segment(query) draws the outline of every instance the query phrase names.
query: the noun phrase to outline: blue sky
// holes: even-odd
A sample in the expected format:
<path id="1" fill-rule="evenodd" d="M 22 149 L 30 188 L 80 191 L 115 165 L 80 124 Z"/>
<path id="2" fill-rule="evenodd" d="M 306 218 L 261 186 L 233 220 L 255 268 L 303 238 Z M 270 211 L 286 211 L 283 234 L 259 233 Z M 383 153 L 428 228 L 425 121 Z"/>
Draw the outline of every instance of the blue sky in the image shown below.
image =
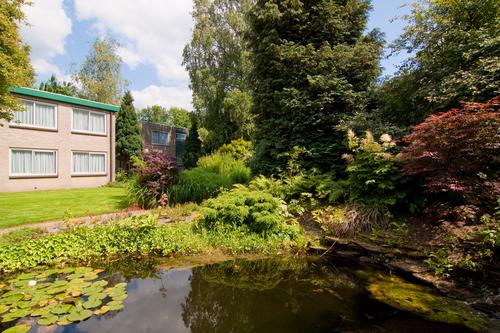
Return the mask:
<path id="1" fill-rule="evenodd" d="M 25 40 L 32 48 L 31 59 L 39 81 L 44 80 L 54 72 L 60 79 L 69 79 L 72 69 L 82 63 L 94 38 L 110 35 L 115 37 L 121 44 L 119 52 L 124 62 L 123 75 L 128 81 L 138 107 L 155 104 L 191 108 L 191 95 L 188 76 L 182 65 L 182 48 L 189 41 L 193 23 L 190 14 L 192 6 L 192 0 L 33 0 L 33 6 L 24 8 L 30 25 L 22 28 L 21 32 Z M 387 41 L 393 41 L 401 32 L 404 23 L 399 20 L 391 22 L 391 19 L 407 12 L 408 8 L 399 8 L 411 0 L 372 0 L 374 9 L 371 13 L 368 29 L 378 28 L 385 33 Z M 402 54 L 382 61 L 385 75 L 392 75 L 406 55 Z"/>

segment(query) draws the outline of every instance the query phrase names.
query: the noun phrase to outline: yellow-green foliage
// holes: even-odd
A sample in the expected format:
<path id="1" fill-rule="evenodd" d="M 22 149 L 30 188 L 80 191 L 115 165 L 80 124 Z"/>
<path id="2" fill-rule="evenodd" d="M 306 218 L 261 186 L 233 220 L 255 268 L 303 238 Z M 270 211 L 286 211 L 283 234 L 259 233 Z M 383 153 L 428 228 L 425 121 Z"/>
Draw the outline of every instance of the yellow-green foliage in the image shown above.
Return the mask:
<path id="1" fill-rule="evenodd" d="M 181 172 L 175 183 L 169 190 L 169 198 L 171 203 L 196 202 L 200 202 L 215 195 L 225 188 L 229 188 L 234 184 L 243 184 L 248 182 L 251 177 L 251 170 L 240 160 L 236 160 L 229 155 L 215 153 L 204 157 L 200 158 L 196 168 L 185 170 Z"/>
<path id="2" fill-rule="evenodd" d="M 253 145 L 251 141 L 245 140 L 241 138 L 239 139 L 233 140 L 229 143 L 222 146 L 217 150 L 217 153 L 222 154 L 227 154 L 231 156 L 237 160 L 242 160 L 248 162 L 251 158 L 253 154 Z"/>
<path id="3" fill-rule="evenodd" d="M 242 188 L 236 188 L 231 191 L 222 193 L 218 197 L 205 201 L 202 205 L 201 212 L 203 216 L 201 220 L 202 225 L 211 230 L 224 226 L 236 227 L 267 236 L 275 234 L 287 234 L 292 237 L 297 233 L 297 229 L 284 223 L 287 215 L 287 210 L 284 202 L 268 193 L 260 191 L 253 191 Z"/>
<path id="4" fill-rule="evenodd" d="M 453 324 L 460 324 L 479 332 L 487 331 L 488 322 L 485 316 L 475 311 L 465 303 L 447 297 L 436 295 L 429 288 L 406 282 L 399 278 L 392 276 L 380 276 L 373 279 L 368 288 L 373 297 L 378 300 L 396 308 L 411 312 L 424 318 L 429 320 Z"/>
<path id="5" fill-rule="evenodd" d="M 36 239 L 0 246 L 0 273 L 27 269 L 41 265 L 53 265 L 57 264 L 87 262 L 91 260 L 105 260 L 127 255 L 172 255 L 177 254 L 184 255 L 206 253 L 218 251 L 229 254 L 251 253 L 272 254 L 280 253 L 284 250 L 288 250 L 298 242 L 301 238 L 292 239 L 286 235 L 267 238 L 255 233 L 249 233 L 244 230 L 232 228 L 217 228 L 210 230 L 198 227 L 194 229 L 192 224 L 183 222 L 164 225 L 157 224 L 157 217 L 152 215 L 134 217 L 106 225 L 97 225 L 92 227 L 82 226 L 63 232 Z"/>

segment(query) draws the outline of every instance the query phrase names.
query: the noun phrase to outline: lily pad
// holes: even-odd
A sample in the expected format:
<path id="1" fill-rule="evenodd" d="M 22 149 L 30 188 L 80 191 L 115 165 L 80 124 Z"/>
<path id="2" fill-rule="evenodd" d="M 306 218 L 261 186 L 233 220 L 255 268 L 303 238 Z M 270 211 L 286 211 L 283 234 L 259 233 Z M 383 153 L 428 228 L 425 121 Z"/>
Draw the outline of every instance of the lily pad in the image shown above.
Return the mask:
<path id="1" fill-rule="evenodd" d="M 116 288 L 123 288 L 127 286 L 127 283 L 122 283 L 124 282 L 120 283 L 119 283 L 114 286 Z"/>
<path id="2" fill-rule="evenodd" d="M 95 299 L 90 299 L 86 302 L 82 304 L 84 308 L 88 309 L 95 308 L 101 305 L 102 303 L 102 301 L 94 298 Z"/>
<path id="3" fill-rule="evenodd" d="M 82 321 L 92 316 L 93 312 L 90 310 L 85 309 L 77 310 L 76 309 L 70 313 L 67 317 L 68 320 L 72 322 Z"/>
<path id="4" fill-rule="evenodd" d="M 122 294 L 118 295 L 112 296 L 112 299 L 115 301 L 121 301 L 125 300 L 128 296 L 127 294 Z"/>
<path id="5" fill-rule="evenodd" d="M 123 302 L 119 301 L 112 301 L 106 304 L 108 306 L 109 310 L 114 311 L 120 310 L 124 308 L 124 306 Z"/>
<path id="6" fill-rule="evenodd" d="M 37 323 L 38 325 L 45 326 L 51 325 L 57 322 L 59 318 L 57 316 L 53 315 L 51 316 L 43 317 L 38 320 Z"/>
<path id="7" fill-rule="evenodd" d="M 7 312 L 10 308 L 9 306 L 1 304 L 0 307 L 0 314 Z"/>
<path id="8" fill-rule="evenodd" d="M 109 306 L 105 305 L 100 308 L 94 311 L 94 314 L 99 315 L 105 314 L 106 313 L 110 311 L 111 309 L 110 310 Z"/>
<path id="9" fill-rule="evenodd" d="M 57 320 L 56 324 L 62 326 L 68 325 L 72 323 L 67 317 L 68 316 L 64 316 L 60 317 L 58 321 Z"/>
<path id="10" fill-rule="evenodd" d="M 53 308 L 50 312 L 57 315 L 60 315 L 68 313 L 70 313 L 74 308 L 75 307 L 71 304 L 59 304 Z"/>
<path id="11" fill-rule="evenodd" d="M 9 328 L 3 331 L 3 333 L 24 333 L 28 332 L 31 328 L 31 326 L 25 324 L 21 324 Z"/>

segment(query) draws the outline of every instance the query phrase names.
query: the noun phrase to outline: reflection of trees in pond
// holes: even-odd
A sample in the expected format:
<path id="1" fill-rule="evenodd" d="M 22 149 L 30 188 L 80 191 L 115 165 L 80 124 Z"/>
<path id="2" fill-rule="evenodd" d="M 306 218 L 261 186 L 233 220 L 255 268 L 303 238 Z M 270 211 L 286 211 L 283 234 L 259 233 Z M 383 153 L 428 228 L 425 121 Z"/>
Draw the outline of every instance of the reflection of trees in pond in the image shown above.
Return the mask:
<path id="1" fill-rule="evenodd" d="M 321 265 L 303 260 L 281 260 L 233 261 L 194 269 L 191 278 L 191 290 L 183 306 L 183 320 L 193 333 L 218 332 L 262 332 L 282 331 L 286 327 L 294 331 L 299 327 L 307 331 L 307 323 L 325 321 L 318 316 L 325 316 L 325 311 L 334 313 L 332 320 L 351 316 L 349 302 L 344 299 L 335 298 L 327 290 L 329 280 L 336 277 L 333 273 L 326 276 L 321 271 Z M 336 284 L 344 286 L 352 285 L 353 282 L 337 282 Z M 340 274 L 340 280 L 348 279 L 346 275 Z"/>
<path id="2" fill-rule="evenodd" d="M 115 273 L 126 280 L 130 280 L 131 278 L 142 279 L 150 278 L 156 276 L 158 260 L 154 259 L 139 258 L 133 257 L 127 257 L 129 258 L 118 259 L 120 260 L 108 261 L 104 262 L 100 265 L 106 272 Z"/>
<path id="3" fill-rule="evenodd" d="M 274 260 L 268 259 L 266 260 L 239 260 L 224 262 L 220 264 L 206 266 L 200 269 L 201 274 L 207 282 L 212 283 L 224 284 L 227 286 L 246 289 L 263 290 L 275 288 L 288 274 L 296 274 L 304 272 L 308 269 L 308 262 L 304 260 Z"/>

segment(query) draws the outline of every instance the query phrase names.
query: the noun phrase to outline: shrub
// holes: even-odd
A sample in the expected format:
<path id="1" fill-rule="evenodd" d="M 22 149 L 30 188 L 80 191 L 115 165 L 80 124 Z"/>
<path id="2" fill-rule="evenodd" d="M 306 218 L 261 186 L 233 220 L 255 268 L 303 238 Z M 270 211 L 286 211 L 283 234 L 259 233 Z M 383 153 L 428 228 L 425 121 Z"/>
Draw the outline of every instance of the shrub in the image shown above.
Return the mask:
<path id="1" fill-rule="evenodd" d="M 153 207 L 159 204 L 163 206 L 168 203 L 167 189 L 172 183 L 177 171 L 175 162 L 161 152 L 154 150 L 150 150 L 144 154 L 143 159 L 134 159 L 134 174 L 127 187 L 128 196 L 131 203 L 139 206 L 145 208 Z"/>
<path id="2" fill-rule="evenodd" d="M 225 188 L 229 188 L 234 184 L 243 184 L 249 182 L 251 175 L 251 170 L 245 166 L 243 161 L 237 160 L 228 155 L 223 155 L 215 153 L 199 159 L 197 168 L 182 171 L 174 184 L 169 190 L 169 199 L 174 203 L 181 203 L 190 201 L 199 202 L 215 195 Z"/>
<path id="3" fill-rule="evenodd" d="M 229 179 L 217 173 L 206 171 L 205 169 L 197 168 L 187 170 L 183 170 L 180 174 L 175 183 L 169 190 L 169 198 L 171 203 L 198 202 L 198 203 L 207 198 L 214 196 L 221 191 L 221 189 L 230 187 L 232 183 Z"/>
<path id="4" fill-rule="evenodd" d="M 500 98 L 496 97 L 485 103 L 463 103 L 461 107 L 453 109 L 447 112 L 431 115 L 420 124 L 414 127 L 412 133 L 404 137 L 403 141 L 407 144 L 400 155 L 405 162 L 403 169 L 404 174 L 419 177 L 423 180 L 425 190 L 430 193 L 457 193 L 467 199 L 481 198 L 493 201 L 500 196 L 500 183 L 498 177 L 498 172 L 500 164 L 500 135 L 498 131 L 500 127 L 500 118 L 499 114 Z"/>
<path id="5" fill-rule="evenodd" d="M 220 147 L 217 151 L 217 153 L 222 154 L 227 154 L 237 160 L 241 160 L 247 162 L 252 158 L 253 152 L 253 145 L 251 141 L 245 140 L 241 138 L 231 141 L 231 142 Z"/>
<path id="6" fill-rule="evenodd" d="M 401 174 L 400 167 L 400 162 L 391 152 L 395 144 L 387 134 L 381 136 L 380 143 L 376 142 L 370 132 L 366 132 L 365 138 L 360 140 L 356 136 L 353 131 L 349 131 L 348 136 L 349 147 L 353 153 L 352 155 L 344 155 L 344 159 L 348 162 L 346 170 L 348 175 L 347 183 L 349 202 L 362 205 L 373 208 L 378 208 L 384 210 L 388 207 L 394 206 L 407 198 L 407 193 L 405 187 L 408 180 Z"/>
<path id="7" fill-rule="evenodd" d="M 219 174 L 226 178 L 230 180 L 231 183 L 245 183 L 249 181 L 251 177 L 251 170 L 247 167 L 245 165 L 243 161 L 235 159 L 229 155 L 225 154 L 220 154 L 216 153 L 200 158 L 197 165 L 198 167 L 207 171 Z"/>
<path id="8" fill-rule="evenodd" d="M 217 197 L 204 202 L 201 209 L 202 217 L 200 224 L 209 230 L 214 230 L 221 226 L 227 226 L 231 227 L 242 228 L 249 231 L 267 236 L 274 234 L 280 234 L 285 233 L 290 229 L 286 227 L 284 219 L 287 214 L 286 207 L 283 201 L 265 192 L 248 190 L 248 189 L 239 188 L 221 194 Z"/>

